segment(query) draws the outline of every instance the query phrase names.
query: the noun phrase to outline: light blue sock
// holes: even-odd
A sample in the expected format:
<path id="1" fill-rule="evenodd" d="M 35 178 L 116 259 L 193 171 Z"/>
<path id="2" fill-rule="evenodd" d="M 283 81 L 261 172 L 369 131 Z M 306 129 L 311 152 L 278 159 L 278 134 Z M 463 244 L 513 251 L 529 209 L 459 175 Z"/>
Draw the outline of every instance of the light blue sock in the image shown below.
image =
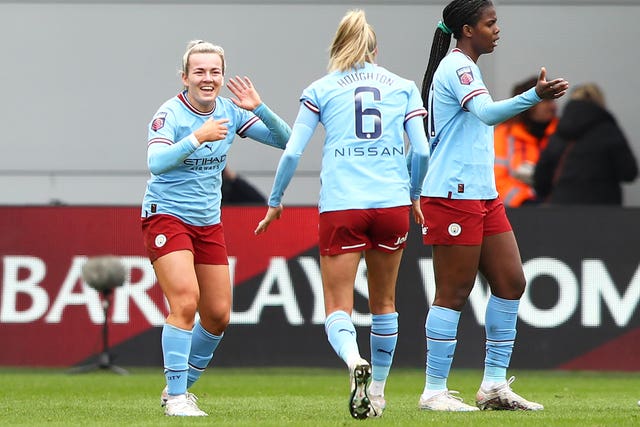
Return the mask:
<path id="1" fill-rule="evenodd" d="M 460 316 L 460 312 L 450 309 L 438 306 L 432 306 L 429 310 L 425 324 L 427 347 L 426 380 L 425 390 L 443 390 L 447 389 L 447 379 L 450 371 L 457 342 L 456 337 L 458 324 Z"/>
<path id="2" fill-rule="evenodd" d="M 506 372 L 509 365 L 516 335 L 516 328 L 519 300 L 507 300 L 491 295 L 489 299 L 485 315 L 486 345 L 486 349 L 485 366 L 483 378 L 483 383 L 498 383 L 506 381 Z"/>
<path id="3" fill-rule="evenodd" d="M 336 311 L 328 315 L 325 321 L 325 329 L 329 342 L 336 353 L 348 366 L 355 358 L 359 357 L 359 351 L 357 341 L 356 331 L 349 314 L 343 311 Z"/>
<path id="4" fill-rule="evenodd" d="M 162 330 L 162 339 L 161 337 L 164 365 L 164 371 L 169 395 L 178 395 L 186 393 L 187 389 L 188 363 L 189 351 L 191 344 L 192 331 L 181 329 L 165 323 Z"/>
<path id="5" fill-rule="evenodd" d="M 372 372 L 372 379 L 375 381 L 385 381 L 389 374 L 397 342 L 398 332 L 398 312 L 378 315 L 373 313 L 370 337 Z"/>
<path id="6" fill-rule="evenodd" d="M 194 327 L 191 342 L 191 348 L 188 361 L 188 377 L 187 388 L 189 388 L 198 380 L 213 357 L 214 353 L 224 334 L 218 336 L 210 333 L 204 329 L 198 320 Z"/>

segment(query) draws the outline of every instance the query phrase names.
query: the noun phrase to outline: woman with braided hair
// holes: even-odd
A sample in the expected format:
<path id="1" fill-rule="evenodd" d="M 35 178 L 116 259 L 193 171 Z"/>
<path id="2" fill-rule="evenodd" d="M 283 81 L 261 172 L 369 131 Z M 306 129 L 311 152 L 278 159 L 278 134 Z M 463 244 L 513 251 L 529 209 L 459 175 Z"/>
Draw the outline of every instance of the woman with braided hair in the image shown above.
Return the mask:
<path id="1" fill-rule="evenodd" d="M 526 283 L 517 243 L 495 184 L 493 126 L 527 109 L 545 99 L 557 99 L 566 93 L 569 84 L 563 79 L 546 80 L 546 69 L 541 68 L 535 87 L 509 99 L 496 102 L 490 96 L 476 63 L 480 55 L 493 52 L 499 38 L 496 9 L 490 0 L 453 0 L 443 10 L 443 19 L 436 29 L 422 87 L 422 97 L 429 114 L 426 122 L 431 154 L 428 170 L 421 195 L 421 204 L 424 215 L 423 243 L 432 246 L 436 294 L 425 323 L 427 345 L 426 384 L 419 403 L 421 409 L 441 411 L 473 411 L 481 409 L 542 410 L 543 406 L 525 399 L 511 390 L 512 377 L 507 381 L 506 372 L 509 365 L 515 338 L 518 307 Z M 491 292 L 485 313 L 486 349 L 484 376 L 476 397 L 476 406 L 467 405 L 446 386 L 456 345 L 456 334 L 461 312 L 473 287 L 479 271 L 487 281 Z M 449 52 L 451 36 L 456 39 L 456 47 Z"/>

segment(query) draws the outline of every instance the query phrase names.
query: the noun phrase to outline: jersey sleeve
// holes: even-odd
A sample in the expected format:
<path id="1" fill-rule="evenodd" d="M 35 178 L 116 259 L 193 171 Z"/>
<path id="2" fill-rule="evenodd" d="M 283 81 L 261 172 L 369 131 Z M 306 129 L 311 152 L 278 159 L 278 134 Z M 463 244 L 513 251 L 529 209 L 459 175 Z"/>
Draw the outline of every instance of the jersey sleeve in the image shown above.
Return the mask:
<path id="1" fill-rule="evenodd" d="M 422 186 L 428 169 L 429 155 L 429 149 L 424 126 L 424 120 L 428 115 L 427 110 L 423 107 L 423 103 L 420 92 L 414 82 L 410 82 L 408 88 L 408 97 L 407 110 L 404 121 L 404 129 L 408 137 L 410 145 L 407 155 L 407 164 L 410 175 L 410 196 L 413 201 L 419 198 L 422 190 Z"/>
<path id="2" fill-rule="evenodd" d="M 470 111 L 484 123 L 490 126 L 500 123 L 540 102 L 540 99 L 533 88 L 515 97 L 496 102 L 492 98 L 482 79 L 479 67 L 464 54 L 458 51 L 451 54 L 447 64 L 446 77 L 449 87 L 464 110 Z"/>
<path id="3" fill-rule="evenodd" d="M 461 63 L 462 66 L 450 71 L 448 76 L 448 80 L 456 96 L 461 107 L 465 108 L 468 101 L 481 94 L 487 94 L 489 93 L 481 77 L 479 70 L 475 65 L 470 63 L 468 64 Z"/>
<path id="4" fill-rule="evenodd" d="M 238 131 L 238 135 L 242 137 L 248 137 L 264 144 L 283 149 L 286 145 L 291 133 L 291 129 L 289 125 L 263 103 L 253 111 L 254 117 L 249 119 L 245 125 Z"/>
<path id="5" fill-rule="evenodd" d="M 178 141 L 175 141 L 176 129 L 175 131 L 176 121 L 174 113 L 169 109 L 165 110 L 161 109 L 154 116 L 149 124 L 148 133 L 147 156 L 147 161 L 150 172 L 156 175 L 163 173 L 180 165 L 185 158 L 186 158 L 198 148 L 200 144 L 192 133 Z"/>
<path id="6" fill-rule="evenodd" d="M 423 101 L 416 85 L 412 82 L 410 82 L 408 88 L 408 98 L 407 109 L 405 115 L 404 121 L 405 123 L 409 120 L 415 117 L 421 117 L 424 121 L 424 119 L 428 114 L 427 110 L 423 107 Z"/>
<path id="7" fill-rule="evenodd" d="M 519 95 L 505 100 L 498 101 L 494 101 L 488 93 L 478 95 L 468 102 L 467 109 L 479 118 L 485 124 L 492 126 L 502 122 L 526 110 L 541 101 L 541 100 L 535 91 L 534 87 Z"/>
<path id="8" fill-rule="evenodd" d="M 313 84 L 304 89 L 300 97 L 300 101 L 304 107 L 316 114 L 320 115 L 320 104 L 318 100 L 318 96 L 316 87 L 315 86 L 319 83 L 315 82 Z"/>
<path id="9" fill-rule="evenodd" d="M 422 191 L 422 186 L 428 170 L 429 158 L 430 157 L 428 144 L 424 128 L 424 122 L 418 115 L 405 123 L 405 130 L 411 144 L 407 160 L 410 172 L 410 194 L 411 200 L 415 200 L 419 198 Z"/>
<path id="10" fill-rule="evenodd" d="M 284 193 L 290 182 L 294 174 L 300 159 L 310 140 L 319 122 L 319 117 L 317 113 L 311 109 L 303 102 L 300 107 L 289 141 L 278 165 L 271 193 L 269 199 L 268 205 L 274 207 L 280 206 Z"/>

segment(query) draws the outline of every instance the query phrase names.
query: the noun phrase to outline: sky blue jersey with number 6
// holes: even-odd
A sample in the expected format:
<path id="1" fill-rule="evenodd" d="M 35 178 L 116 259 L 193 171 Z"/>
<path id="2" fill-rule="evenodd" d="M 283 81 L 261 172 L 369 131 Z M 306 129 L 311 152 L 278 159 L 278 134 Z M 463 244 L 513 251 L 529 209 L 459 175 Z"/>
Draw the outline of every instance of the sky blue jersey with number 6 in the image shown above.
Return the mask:
<path id="1" fill-rule="evenodd" d="M 419 198 L 422 182 L 428 166 L 428 149 L 423 121 L 427 113 L 423 106 L 420 94 L 414 82 L 404 79 L 376 64 L 365 63 L 363 67 L 343 72 L 334 71 L 309 85 L 302 93 L 300 111 L 294 124 L 291 137 L 279 164 L 269 202 L 269 206 L 278 206 L 293 175 L 299 159 L 310 140 L 318 124 L 322 122 L 325 132 L 320 178 L 321 184 L 319 203 L 319 212 L 353 209 L 382 208 L 409 205 L 412 199 Z M 404 137 L 406 131 L 416 160 L 410 179 L 406 157 L 407 153 Z"/>

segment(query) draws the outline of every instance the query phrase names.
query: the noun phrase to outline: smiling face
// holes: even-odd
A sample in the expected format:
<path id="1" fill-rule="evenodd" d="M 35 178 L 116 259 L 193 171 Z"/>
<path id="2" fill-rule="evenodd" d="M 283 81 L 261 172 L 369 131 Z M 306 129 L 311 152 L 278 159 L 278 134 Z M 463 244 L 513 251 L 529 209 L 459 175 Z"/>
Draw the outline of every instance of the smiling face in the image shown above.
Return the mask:
<path id="1" fill-rule="evenodd" d="M 480 55 L 493 52 L 499 39 L 500 28 L 497 24 L 497 14 L 494 6 L 488 6 L 481 11 L 479 21 L 473 26 L 467 24 L 463 28 L 463 36 L 461 40 L 467 40 L 466 46 L 462 50 L 476 62 Z"/>
<path id="2" fill-rule="evenodd" d="M 183 72 L 182 79 L 183 84 L 187 89 L 187 96 L 189 101 L 194 107 L 203 112 L 211 111 L 215 105 L 215 101 L 220 91 L 224 84 L 223 65 L 223 59 L 218 53 L 192 53 L 189 57 L 185 72 Z"/>

